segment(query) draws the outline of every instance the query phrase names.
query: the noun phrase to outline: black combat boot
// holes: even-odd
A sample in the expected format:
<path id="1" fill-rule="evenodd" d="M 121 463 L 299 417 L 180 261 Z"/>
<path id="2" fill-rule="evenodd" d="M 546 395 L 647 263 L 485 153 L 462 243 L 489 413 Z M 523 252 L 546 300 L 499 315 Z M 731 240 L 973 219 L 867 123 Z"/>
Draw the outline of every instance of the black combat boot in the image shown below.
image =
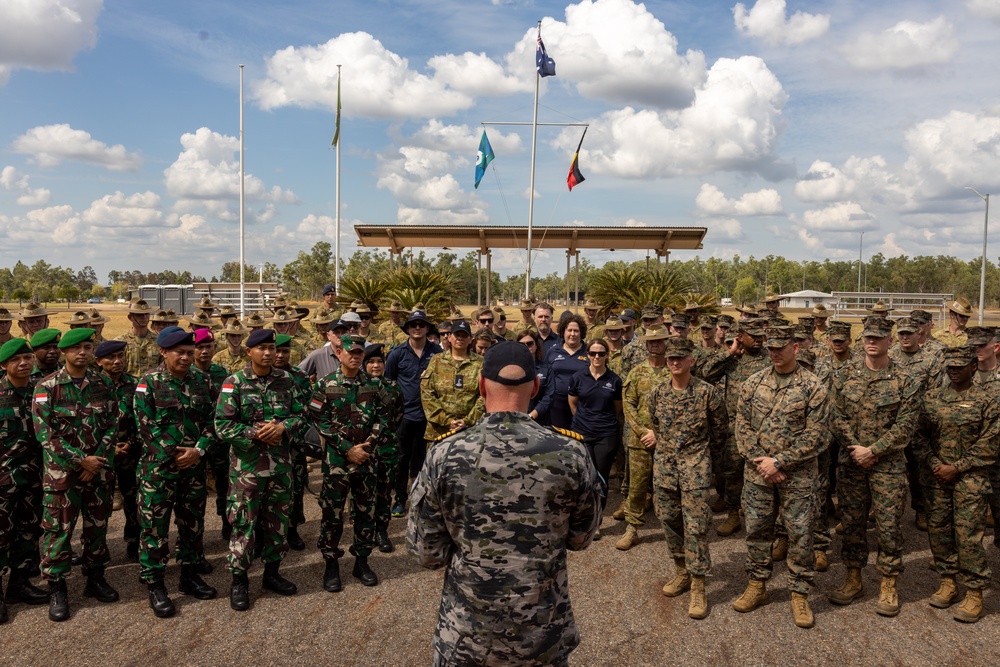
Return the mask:
<path id="1" fill-rule="evenodd" d="M 119 594 L 106 580 L 104 574 L 104 567 L 95 568 L 86 572 L 87 581 L 84 592 L 84 596 L 94 598 L 103 603 L 111 603 L 119 600 Z"/>
<path id="2" fill-rule="evenodd" d="M 81 566 L 83 562 L 83 553 L 73 552 L 71 556 L 71 566 Z"/>
<path id="3" fill-rule="evenodd" d="M 182 565 L 179 586 L 179 591 L 185 595 L 189 595 L 202 600 L 214 599 L 217 594 L 217 590 L 213 587 L 209 586 L 199 575 L 194 565 Z"/>
<path id="4" fill-rule="evenodd" d="M 214 571 L 214 567 L 212 565 L 208 560 L 203 557 L 202 560 L 193 565 L 198 575 L 205 575 L 210 574 Z"/>
<path id="5" fill-rule="evenodd" d="M 359 579 L 364 586 L 374 586 L 378 585 L 379 581 L 377 576 L 369 566 L 367 557 L 356 556 L 354 567 L 352 572 L 353 576 Z"/>
<path id="6" fill-rule="evenodd" d="M 67 620 L 70 616 L 66 583 L 64 580 L 49 582 L 50 601 L 49 606 L 49 617 L 51 621 L 59 622 Z"/>
<path id="7" fill-rule="evenodd" d="M 287 541 L 290 548 L 297 551 L 305 550 L 305 543 L 298 533 L 297 528 L 293 526 L 289 528 L 287 536 Z"/>
<path id="8" fill-rule="evenodd" d="M 126 543 L 126 553 L 127 557 L 130 562 L 137 563 L 139 558 L 139 545 L 137 541 L 130 541 Z"/>
<path id="9" fill-rule="evenodd" d="M 394 546 L 385 529 L 376 530 L 375 540 L 379 551 L 383 553 L 390 553 L 394 551 Z"/>
<path id="10" fill-rule="evenodd" d="M 323 581 L 323 586 L 326 591 L 331 592 L 338 592 L 342 590 L 342 584 L 339 567 L 339 563 L 338 559 L 326 559 L 326 566 Z"/>
<path id="11" fill-rule="evenodd" d="M 248 587 L 248 577 L 245 572 L 240 574 L 233 574 L 230 599 L 231 609 L 239 611 L 243 611 L 248 609 L 250 605 L 250 601 Z"/>
<path id="12" fill-rule="evenodd" d="M 289 596 L 297 593 L 297 587 L 295 584 L 281 576 L 279 572 L 280 565 L 280 561 L 276 561 L 265 564 L 263 579 L 263 587 L 284 596 Z"/>
<path id="13" fill-rule="evenodd" d="M 6 597 L 7 601 L 14 602 L 21 602 L 31 605 L 39 605 L 49 603 L 49 594 L 31 583 L 27 575 L 27 570 L 12 570 L 7 590 Z"/>
<path id="14" fill-rule="evenodd" d="M 175 615 L 175 605 L 170 599 L 162 579 L 153 582 L 148 584 L 148 595 L 150 608 L 158 618 L 166 618 Z"/>
<path id="15" fill-rule="evenodd" d="M 3 591 L 2 586 L 2 580 L 0 580 L 0 624 L 6 623 L 9 617 L 7 607 L 4 601 Z"/>
<path id="16" fill-rule="evenodd" d="M 222 521 L 221 536 L 224 541 L 229 542 L 231 537 L 232 531 L 232 526 L 227 517 L 223 516 Z"/>

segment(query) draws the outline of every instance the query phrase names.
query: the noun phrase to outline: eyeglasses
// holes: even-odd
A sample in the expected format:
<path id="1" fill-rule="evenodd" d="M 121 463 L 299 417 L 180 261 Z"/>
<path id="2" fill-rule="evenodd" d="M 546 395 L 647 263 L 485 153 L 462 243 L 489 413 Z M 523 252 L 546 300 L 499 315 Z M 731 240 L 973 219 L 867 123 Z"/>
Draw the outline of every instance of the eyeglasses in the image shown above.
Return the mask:
<path id="1" fill-rule="evenodd" d="M 478 321 L 481 323 L 486 324 L 493 323 L 495 319 L 489 318 L 491 319 L 479 319 Z"/>
<path id="2" fill-rule="evenodd" d="M 608 353 L 605 351 L 591 351 L 587 353 L 591 357 L 597 358 L 606 357 Z"/>
<path id="3" fill-rule="evenodd" d="M 534 348 L 536 344 L 533 340 L 529 340 L 522 342 L 525 346 L 530 348 Z"/>
<path id="4" fill-rule="evenodd" d="M 414 322 L 409 325 L 410 328 L 428 328 L 429 324 L 422 322 Z"/>
<path id="5" fill-rule="evenodd" d="M 366 320 L 371 320 L 371 316 L 369 315 L 362 315 L 360 316 L 363 321 Z"/>

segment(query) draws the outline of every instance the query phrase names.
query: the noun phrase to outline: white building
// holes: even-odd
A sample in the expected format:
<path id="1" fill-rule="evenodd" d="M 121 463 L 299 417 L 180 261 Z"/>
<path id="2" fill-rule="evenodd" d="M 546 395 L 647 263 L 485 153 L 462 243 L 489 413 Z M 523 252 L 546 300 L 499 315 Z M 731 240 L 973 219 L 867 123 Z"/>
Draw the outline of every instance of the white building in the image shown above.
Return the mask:
<path id="1" fill-rule="evenodd" d="M 811 308 L 818 304 L 823 304 L 831 309 L 836 300 L 833 294 L 812 290 L 803 290 L 797 292 L 779 295 L 781 301 L 779 307 L 792 308 Z"/>

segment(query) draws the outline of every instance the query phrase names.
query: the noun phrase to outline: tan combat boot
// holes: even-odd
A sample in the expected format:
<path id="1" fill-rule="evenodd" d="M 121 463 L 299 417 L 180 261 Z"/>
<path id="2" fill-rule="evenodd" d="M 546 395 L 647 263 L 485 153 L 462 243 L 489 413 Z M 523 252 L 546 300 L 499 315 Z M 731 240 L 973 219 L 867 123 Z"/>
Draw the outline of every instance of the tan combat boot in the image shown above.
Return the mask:
<path id="1" fill-rule="evenodd" d="M 115 511 L 120 511 L 123 506 L 123 497 L 119 488 L 116 487 L 114 492 L 112 510 Z"/>
<path id="2" fill-rule="evenodd" d="M 617 510 L 612 514 L 613 519 L 618 520 L 624 520 L 625 516 L 625 510 L 626 502 L 624 499 L 621 504 Z"/>
<path id="3" fill-rule="evenodd" d="M 848 568 L 844 584 L 839 588 L 829 594 L 828 598 L 831 603 L 842 605 L 846 605 L 863 595 L 863 588 L 860 568 Z"/>
<path id="4" fill-rule="evenodd" d="M 899 614 L 900 607 L 896 585 L 896 576 L 883 576 L 881 585 L 879 601 L 876 606 L 876 613 L 884 616 L 893 617 Z"/>
<path id="5" fill-rule="evenodd" d="M 752 611 L 759 607 L 769 603 L 769 596 L 766 586 L 766 581 L 760 580 L 750 579 L 747 587 L 743 594 L 733 603 L 733 609 L 743 613 Z"/>
<path id="6" fill-rule="evenodd" d="M 982 590 L 967 589 L 965 598 L 959 606 L 953 611 L 953 618 L 959 621 L 969 623 L 975 623 L 984 615 Z"/>
<path id="7" fill-rule="evenodd" d="M 718 526 L 716 530 L 718 535 L 722 537 L 727 537 L 735 533 L 741 529 L 742 525 L 738 509 L 730 509 L 728 517 Z"/>
<path id="8" fill-rule="evenodd" d="M 801 593 L 791 592 L 791 604 L 795 626 L 802 628 L 812 628 L 814 625 L 814 616 L 810 608 L 807 595 Z"/>
<path id="9" fill-rule="evenodd" d="M 639 538 L 636 526 L 628 523 L 624 535 L 615 543 L 615 547 L 619 550 L 627 551 L 633 547 L 639 542 Z"/>
<path id="10" fill-rule="evenodd" d="M 690 589 L 692 582 L 691 575 L 687 572 L 684 559 L 677 559 L 675 562 L 676 572 L 673 579 L 663 586 L 662 591 L 665 596 L 674 597 Z"/>
<path id="11" fill-rule="evenodd" d="M 785 560 L 788 552 L 788 536 L 779 536 L 774 542 L 772 546 L 772 561 L 778 561 Z"/>
<path id="12" fill-rule="evenodd" d="M 726 510 L 726 506 L 725 499 L 722 495 L 717 495 L 710 505 L 710 509 L 711 509 L 713 513 L 720 513 Z"/>
<path id="13" fill-rule="evenodd" d="M 705 592 L 705 580 L 704 576 L 696 576 L 692 578 L 690 585 L 691 590 L 689 608 L 688 614 L 690 618 L 699 620 L 708 617 L 708 609 L 707 600 Z"/>
<path id="14" fill-rule="evenodd" d="M 915 519 L 915 525 L 917 529 L 923 532 L 927 532 L 928 530 L 927 516 L 925 512 L 917 512 Z"/>
<path id="15" fill-rule="evenodd" d="M 820 550 L 814 550 L 814 567 L 817 572 L 826 572 L 829 567 L 829 562 L 827 552 Z"/>
<path id="16" fill-rule="evenodd" d="M 948 608 L 957 601 L 959 594 L 957 586 L 954 577 L 942 577 L 938 590 L 929 598 L 929 604 L 934 607 L 942 609 Z"/>

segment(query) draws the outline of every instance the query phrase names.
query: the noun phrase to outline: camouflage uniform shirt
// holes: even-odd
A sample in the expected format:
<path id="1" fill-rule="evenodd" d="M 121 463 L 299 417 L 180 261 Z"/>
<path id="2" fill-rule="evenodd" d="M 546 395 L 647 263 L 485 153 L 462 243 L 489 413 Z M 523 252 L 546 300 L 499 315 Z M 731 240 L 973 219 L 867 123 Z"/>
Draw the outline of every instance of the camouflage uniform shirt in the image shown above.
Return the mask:
<path id="1" fill-rule="evenodd" d="M 156 335 L 149 331 L 145 337 L 138 338 L 132 330 L 116 339 L 127 343 L 126 352 L 126 367 L 124 372 L 134 377 L 138 377 L 157 367 L 161 361 L 158 345 L 156 343 Z"/>
<path id="2" fill-rule="evenodd" d="M 450 421 L 464 419 L 467 427 L 472 425 L 483 415 L 483 403 L 479 393 L 479 375 L 482 368 L 483 357 L 470 351 L 467 358 L 460 361 L 455 359 L 450 350 L 431 358 L 427 368 L 421 376 L 421 399 L 427 423 L 424 439 L 431 441 L 451 430 Z"/>
<path id="3" fill-rule="evenodd" d="M 144 446 L 140 457 L 141 475 L 171 478 L 181 474 L 174 460 L 178 447 L 195 447 L 204 456 L 212 442 L 213 413 L 212 388 L 210 379 L 203 373 L 189 368 L 183 379 L 177 379 L 163 365 L 141 377 L 135 389 L 134 412 Z"/>
<path id="4" fill-rule="evenodd" d="M 728 435 L 728 418 L 722 392 L 706 382 L 692 376 L 686 389 L 676 391 L 671 384 L 669 370 L 664 378 L 646 397 L 651 426 L 656 434 L 656 446 L 654 453 L 653 483 L 657 486 L 686 490 L 710 488 L 712 479 L 711 451 L 720 451 Z"/>
<path id="5" fill-rule="evenodd" d="M 380 413 L 382 385 L 362 370 L 353 378 L 349 378 L 340 369 L 316 382 L 315 390 L 309 404 L 310 414 L 324 442 L 325 463 L 334 474 L 346 474 L 360 468 L 372 473 L 375 457 L 360 465 L 347 462 L 347 451 L 353 447 L 367 442 L 377 446 L 382 437 L 383 417 Z"/>
<path id="6" fill-rule="evenodd" d="M 233 355 L 227 346 L 223 349 L 215 354 L 212 359 L 213 364 L 220 366 L 226 370 L 227 374 L 232 374 L 242 369 L 250 362 L 245 348 L 241 347 L 239 355 Z"/>

